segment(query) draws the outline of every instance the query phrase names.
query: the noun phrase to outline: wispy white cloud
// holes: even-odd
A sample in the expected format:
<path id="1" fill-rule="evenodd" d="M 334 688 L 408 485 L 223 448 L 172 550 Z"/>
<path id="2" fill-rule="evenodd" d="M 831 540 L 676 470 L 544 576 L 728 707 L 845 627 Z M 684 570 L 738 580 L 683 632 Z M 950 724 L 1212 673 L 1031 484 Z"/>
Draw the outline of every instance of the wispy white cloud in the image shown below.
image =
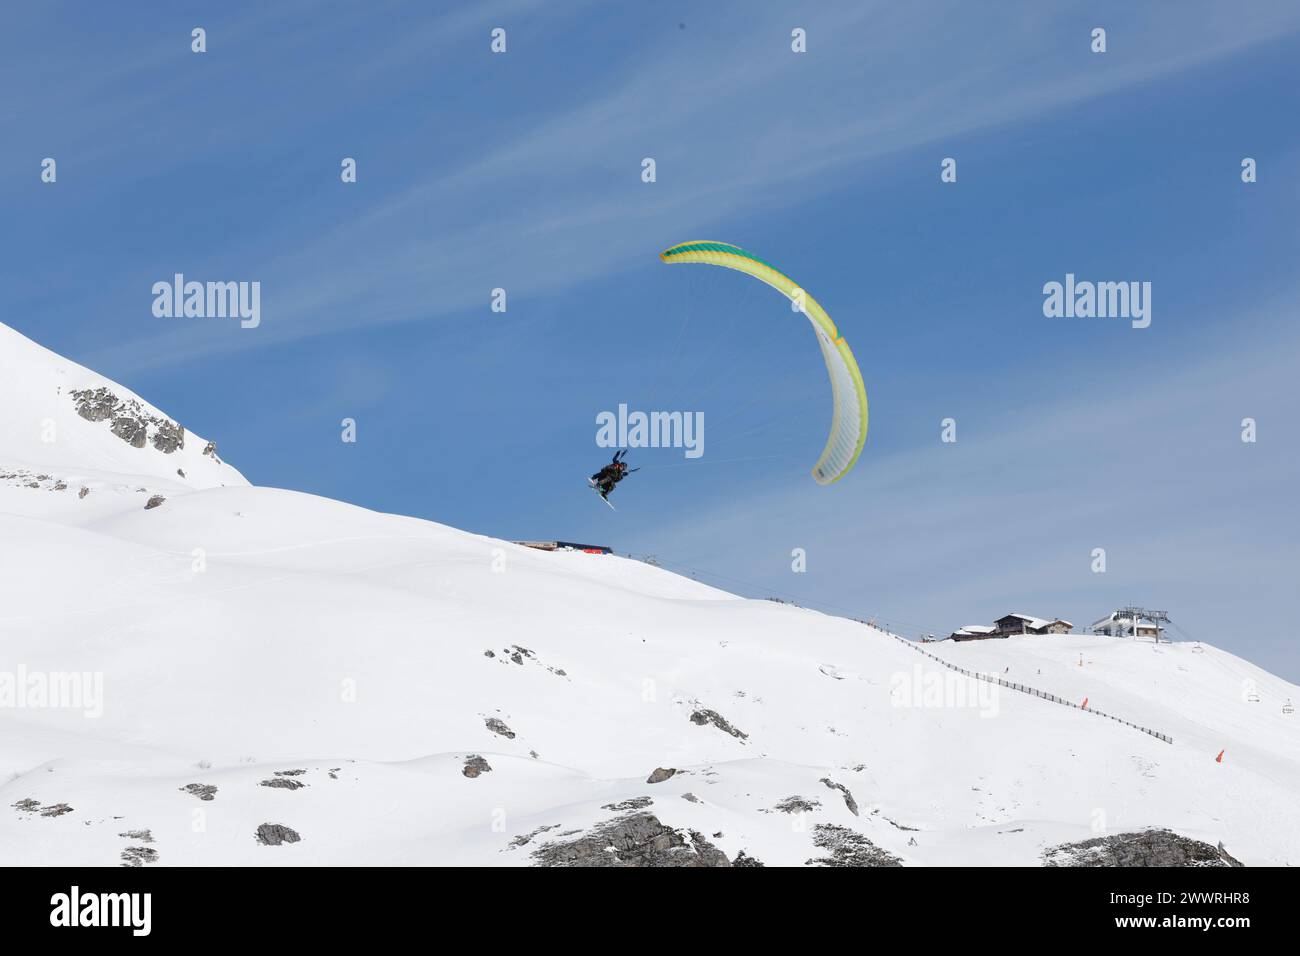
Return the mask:
<path id="1" fill-rule="evenodd" d="M 267 320 L 256 335 L 198 333 L 192 324 L 111 347 L 87 358 L 122 375 L 155 366 L 383 323 L 426 319 L 482 306 L 488 289 L 502 283 L 531 295 L 555 295 L 653 254 L 659 246 L 755 208 L 796 204 L 832 188 L 835 176 L 884 156 L 1079 105 L 1089 99 L 1203 65 L 1298 28 L 1300 12 L 1287 6 L 1260 8 L 1243 18 L 1204 4 L 1203 16 L 1155 17 L 1123 8 L 1109 12 L 1116 54 L 1105 67 L 1071 50 L 1086 49 L 1086 33 L 1073 12 L 1035 10 L 1031 24 L 966 4 L 947 5 L 941 15 L 929 6 L 851 4 L 807 11 L 815 53 L 800 59 L 787 52 L 788 17 L 759 14 L 731 17 L 726 42 L 649 46 L 641 59 L 587 100 L 533 123 L 513 120 L 502 128 L 506 141 L 444 170 L 286 250 L 252 239 L 228 250 L 216 272 L 263 275 Z M 991 60 L 977 38 L 986 30 L 1009 32 L 1020 55 Z M 638 163 L 647 154 L 659 160 L 660 182 L 648 188 L 637 181 Z"/>

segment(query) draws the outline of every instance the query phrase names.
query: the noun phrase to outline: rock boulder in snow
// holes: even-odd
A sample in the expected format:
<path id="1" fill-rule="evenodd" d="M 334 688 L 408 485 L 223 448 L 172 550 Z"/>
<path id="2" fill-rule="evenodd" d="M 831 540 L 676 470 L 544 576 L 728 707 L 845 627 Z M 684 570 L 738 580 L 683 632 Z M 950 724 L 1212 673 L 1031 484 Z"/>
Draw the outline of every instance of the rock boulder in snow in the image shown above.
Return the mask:
<path id="1" fill-rule="evenodd" d="M 484 773 L 491 772 L 492 769 L 487 760 L 479 755 L 471 755 L 466 758 L 462 771 L 463 775 L 468 778 L 475 778 Z"/>
<path id="2" fill-rule="evenodd" d="M 277 846 L 288 843 L 295 843 L 301 840 L 300 835 L 291 828 L 280 824 L 264 823 L 257 828 L 256 835 L 257 842 L 269 846 Z"/>

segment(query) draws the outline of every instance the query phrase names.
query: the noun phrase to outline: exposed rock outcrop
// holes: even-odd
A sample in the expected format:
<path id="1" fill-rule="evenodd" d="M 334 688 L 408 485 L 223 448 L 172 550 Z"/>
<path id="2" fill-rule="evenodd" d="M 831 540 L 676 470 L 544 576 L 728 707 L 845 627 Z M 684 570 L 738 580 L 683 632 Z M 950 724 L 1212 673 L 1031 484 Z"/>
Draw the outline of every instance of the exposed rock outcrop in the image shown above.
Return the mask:
<path id="1" fill-rule="evenodd" d="M 619 802 L 603 805 L 602 809 L 617 811 L 623 811 L 643 809 L 653 804 L 653 798 L 649 796 L 641 796 Z"/>
<path id="2" fill-rule="evenodd" d="M 150 413 L 137 399 L 121 399 L 105 386 L 92 389 L 73 390 L 70 394 L 77 412 L 83 418 L 92 422 L 111 421 L 111 430 L 114 435 L 136 448 L 143 448 L 150 442 L 157 451 L 170 454 L 184 447 L 185 429 L 176 421 Z"/>
<path id="3" fill-rule="evenodd" d="M 529 844 L 533 839 L 541 834 L 557 828 L 561 825 L 559 824 L 542 825 L 529 833 L 515 836 L 510 842 L 510 848 L 518 848 Z"/>
<path id="4" fill-rule="evenodd" d="M 159 856 L 158 851 L 148 846 L 128 846 L 120 853 L 121 865 L 125 867 L 140 867 L 146 864 L 157 863 Z M 149 829 L 130 830 L 117 834 L 121 837 L 147 844 L 155 842 Z"/>
<path id="5" fill-rule="evenodd" d="M 655 816 L 645 813 L 635 813 L 602 823 L 585 835 L 570 841 L 547 843 L 532 852 L 532 856 L 538 866 L 627 867 L 728 867 L 732 865 L 724 853 L 708 841 L 702 834 L 690 830 L 689 839 L 676 830 L 661 823 Z"/>
<path id="6" fill-rule="evenodd" d="M 846 786 L 832 781 L 828 778 L 824 777 L 819 781 L 827 787 L 831 789 L 840 791 L 842 793 L 846 806 L 854 816 L 859 816 L 859 811 L 858 806 L 851 793 Z"/>
<path id="7" fill-rule="evenodd" d="M 171 454 L 184 446 L 184 428 L 178 424 L 169 420 L 163 420 L 156 428 L 151 440 L 154 448 L 166 454 Z"/>
<path id="8" fill-rule="evenodd" d="M 701 726 L 711 725 L 738 739 L 743 740 L 747 739 L 748 735 L 741 731 L 716 712 L 710 709 L 700 709 L 693 712 L 690 717 L 691 722 Z"/>
<path id="9" fill-rule="evenodd" d="M 874 845 L 869 839 L 853 830 L 830 824 L 817 824 L 813 830 L 813 844 L 819 848 L 830 851 L 828 856 L 806 860 L 807 865 L 838 867 L 881 867 L 902 866 L 901 859 Z"/>
<path id="10" fill-rule="evenodd" d="M 780 801 L 775 805 L 774 809 L 787 814 L 809 812 L 821 807 L 821 803 L 816 800 L 811 800 L 798 795 L 792 795 Z"/>
<path id="11" fill-rule="evenodd" d="M 112 418 L 119 404 L 117 397 L 105 387 L 96 389 L 74 390 L 70 393 L 75 405 L 77 413 L 83 418 L 92 422 L 104 421 Z"/>
<path id="12" fill-rule="evenodd" d="M 1200 866 L 1240 867 L 1244 865 L 1228 854 L 1223 848 L 1182 836 L 1166 829 L 1150 829 L 1143 831 L 1094 838 L 1076 843 L 1058 845 L 1045 851 L 1042 858 L 1045 866 L 1064 867 L 1177 867 Z"/>
<path id="13" fill-rule="evenodd" d="M 130 846 L 122 851 L 120 855 L 123 867 L 140 867 L 145 864 L 156 863 L 159 858 L 158 851 L 150 847 Z"/>

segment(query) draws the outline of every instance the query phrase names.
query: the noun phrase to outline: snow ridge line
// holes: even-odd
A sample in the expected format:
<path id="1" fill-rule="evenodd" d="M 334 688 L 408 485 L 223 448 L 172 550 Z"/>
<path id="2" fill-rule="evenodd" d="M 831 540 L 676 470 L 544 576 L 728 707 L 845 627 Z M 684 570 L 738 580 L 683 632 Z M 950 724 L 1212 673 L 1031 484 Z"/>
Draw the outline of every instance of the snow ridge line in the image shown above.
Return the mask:
<path id="1" fill-rule="evenodd" d="M 1155 730 L 1138 725 L 1132 722 L 1092 708 L 1085 708 L 1071 701 L 1026 685 L 1015 683 L 960 667 L 918 647 L 915 643 L 895 634 L 881 629 L 883 633 L 899 641 L 915 651 L 931 659 L 949 669 L 967 676 L 995 684 L 1052 702 L 1110 719 L 1173 745 L 1173 738 Z"/>

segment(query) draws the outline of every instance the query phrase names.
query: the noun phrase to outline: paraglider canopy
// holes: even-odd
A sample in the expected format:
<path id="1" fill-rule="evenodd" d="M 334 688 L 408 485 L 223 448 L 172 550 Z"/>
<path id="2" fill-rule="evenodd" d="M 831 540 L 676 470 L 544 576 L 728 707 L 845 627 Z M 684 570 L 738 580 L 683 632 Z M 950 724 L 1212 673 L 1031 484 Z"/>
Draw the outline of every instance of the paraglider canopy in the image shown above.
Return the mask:
<path id="1" fill-rule="evenodd" d="M 833 400 L 833 412 L 830 433 L 820 457 L 812 470 L 813 477 L 819 484 L 828 485 L 842 478 L 855 464 L 865 443 L 868 423 L 868 409 L 864 383 L 855 358 L 829 316 L 817 301 L 789 277 L 769 263 L 734 245 L 711 241 L 692 241 L 673 246 L 661 253 L 659 258 L 666 263 L 690 262 L 721 266 L 745 273 L 758 279 L 785 295 L 810 322 L 816 335 L 829 375 Z"/>

